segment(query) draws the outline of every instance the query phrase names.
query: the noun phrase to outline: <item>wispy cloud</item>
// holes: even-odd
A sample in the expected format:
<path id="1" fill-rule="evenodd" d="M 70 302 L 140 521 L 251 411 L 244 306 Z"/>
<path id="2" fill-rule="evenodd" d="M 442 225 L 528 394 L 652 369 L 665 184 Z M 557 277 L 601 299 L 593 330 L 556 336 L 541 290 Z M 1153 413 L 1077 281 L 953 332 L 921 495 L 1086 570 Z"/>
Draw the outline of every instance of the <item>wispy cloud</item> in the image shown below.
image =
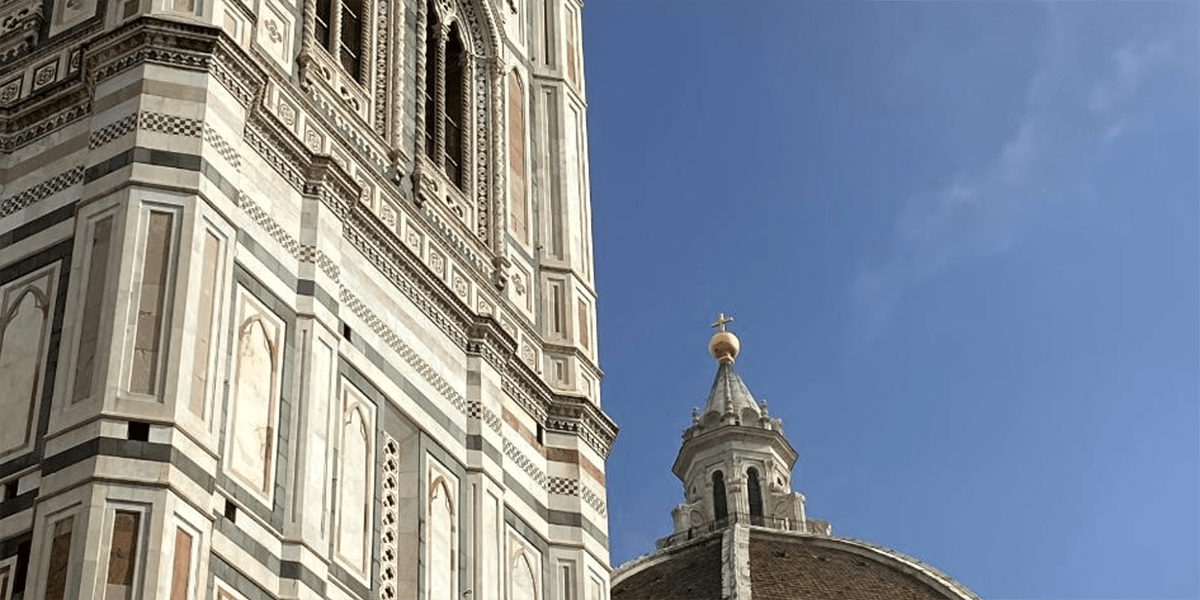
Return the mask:
<path id="1" fill-rule="evenodd" d="M 887 328 L 894 306 L 906 291 L 950 269 L 1008 253 L 1053 212 L 1064 206 L 1076 181 L 1087 177 L 1087 166 L 1094 164 L 1106 145 L 1121 137 L 1129 126 L 1127 106 L 1148 74 L 1171 56 L 1171 42 L 1128 43 L 1110 52 L 1111 62 L 1090 79 L 1078 80 L 1079 58 L 1068 49 L 1074 32 L 1052 13 L 1053 23 L 1040 68 L 1028 88 L 1025 111 L 1007 140 L 979 167 L 954 174 L 942 185 L 907 199 L 896 217 L 884 259 L 863 265 L 851 290 L 859 312 L 858 343 L 870 343 Z"/>
<path id="2" fill-rule="evenodd" d="M 1147 71 L 1167 60 L 1171 53 L 1171 45 L 1169 40 L 1161 40 L 1153 43 L 1128 43 L 1115 52 L 1112 58 L 1113 71 L 1109 77 L 1095 85 L 1089 98 L 1088 109 L 1099 115 L 1110 115 L 1121 107 L 1136 90 Z"/>

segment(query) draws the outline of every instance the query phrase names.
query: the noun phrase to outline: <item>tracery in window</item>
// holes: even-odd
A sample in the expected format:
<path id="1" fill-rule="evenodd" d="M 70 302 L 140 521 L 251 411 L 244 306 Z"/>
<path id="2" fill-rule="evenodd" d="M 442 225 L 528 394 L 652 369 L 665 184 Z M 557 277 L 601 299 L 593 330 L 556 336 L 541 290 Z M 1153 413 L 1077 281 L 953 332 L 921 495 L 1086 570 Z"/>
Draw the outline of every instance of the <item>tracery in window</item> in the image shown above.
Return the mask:
<path id="1" fill-rule="evenodd" d="M 7 418 L 0 420 L 0 456 L 17 451 L 27 445 L 36 429 L 36 411 L 38 404 L 39 381 L 42 371 L 43 351 L 49 332 L 46 326 L 49 315 L 49 300 L 52 282 L 49 273 L 38 276 L 35 280 L 19 283 L 8 289 L 0 291 L 0 341 L 0 389 L 4 390 L 0 404 Z"/>
<path id="2" fill-rule="evenodd" d="M 443 107 L 445 124 L 444 133 L 445 139 L 443 157 L 445 174 L 461 189 L 463 185 L 463 163 L 464 153 L 463 132 L 464 76 L 466 56 L 457 24 L 451 27 L 446 43 L 445 76 L 445 102 Z"/>
<path id="3" fill-rule="evenodd" d="M 537 585 L 533 567 L 530 563 L 529 557 L 524 553 L 520 553 L 513 562 L 511 573 L 512 591 L 511 596 L 512 600 L 537 600 Z"/>
<path id="4" fill-rule="evenodd" d="M 238 480 L 256 493 L 269 499 L 273 488 L 278 420 L 279 392 L 283 363 L 282 344 L 285 333 L 284 325 L 242 288 L 239 293 L 237 318 L 235 322 L 240 322 L 233 347 L 236 351 L 232 373 L 229 435 L 226 467 Z"/>
<path id="5" fill-rule="evenodd" d="M 437 87 L 437 81 L 440 41 L 440 25 L 430 12 L 427 16 L 425 63 L 424 100 L 424 151 L 427 157 L 436 157 L 436 144 L 437 102 L 435 98 Z"/>
<path id="6" fill-rule="evenodd" d="M 363 58 L 366 53 L 364 30 L 364 0 L 316 0 L 316 9 L 315 36 L 318 42 L 335 58 L 342 69 L 360 83 L 365 83 L 364 79 Z"/>
<path id="7" fill-rule="evenodd" d="M 426 35 L 424 93 L 424 153 L 459 190 L 465 187 L 466 132 L 465 121 L 465 101 L 468 88 L 467 73 L 468 52 L 464 43 L 459 23 L 445 16 L 440 20 L 432 9 L 426 15 Z"/>

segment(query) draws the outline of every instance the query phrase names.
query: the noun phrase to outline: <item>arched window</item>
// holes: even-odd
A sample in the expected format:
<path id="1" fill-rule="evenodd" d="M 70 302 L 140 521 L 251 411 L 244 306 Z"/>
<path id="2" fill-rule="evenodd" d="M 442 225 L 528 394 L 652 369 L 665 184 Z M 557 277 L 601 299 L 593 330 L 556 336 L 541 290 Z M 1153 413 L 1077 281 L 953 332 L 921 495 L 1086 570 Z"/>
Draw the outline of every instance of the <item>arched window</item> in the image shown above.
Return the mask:
<path id="1" fill-rule="evenodd" d="M 364 38 L 364 0 L 316 0 L 316 12 L 315 35 L 317 40 L 336 60 L 345 72 L 360 83 L 364 83 L 363 57 L 365 53 Z"/>
<path id="2" fill-rule="evenodd" d="M 438 19 L 431 8 L 427 13 L 424 85 L 424 153 L 447 177 L 459 189 L 465 187 L 464 166 L 466 155 L 465 110 L 467 88 L 467 51 L 459 24 L 456 20 L 447 29 Z"/>
<path id="3" fill-rule="evenodd" d="M 432 10 L 426 16 L 425 76 L 424 81 L 424 151 L 426 156 L 432 159 L 437 156 L 436 141 L 437 103 L 436 98 L 440 40 L 440 27 Z"/>
<path id="4" fill-rule="evenodd" d="M 713 490 L 713 499 L 714 515 L 715 519 L 722 519 L 728 517 L 727 501 L 725 485 L 723 473 L 719 470 L 714 472 L 712 476 Z"/>
<path id="5" fill-rule="evenodd" d="M 754 466 L 747 469 L 747 483 L 748 491 L 749 511 L 751 518 L 751 522 L 755 524 L 761 524 L 763 513 L 763 502 L 758 471 Z"/>
<path id="6" fill-rule="evenodd" d="M 446 99 L 444 105 L 444 169 L 446 174 L 458 188 L 463 188 L 463 170 L 464 146 L 463 141 L 465 70 L 466 55 L 458 25 L 454 24 L 451 28 L 446 42 L 445 81 Z"/>

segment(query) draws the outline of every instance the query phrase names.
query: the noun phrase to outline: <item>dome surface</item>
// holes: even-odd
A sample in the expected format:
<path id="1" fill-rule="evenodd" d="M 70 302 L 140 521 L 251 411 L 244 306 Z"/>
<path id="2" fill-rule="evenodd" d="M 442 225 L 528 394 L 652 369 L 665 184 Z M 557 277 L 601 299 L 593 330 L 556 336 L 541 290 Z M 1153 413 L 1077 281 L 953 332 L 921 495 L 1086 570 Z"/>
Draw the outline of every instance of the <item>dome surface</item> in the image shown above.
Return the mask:
<path id="1" fill-rule="evenodd" d="M 691 600 L 746 598 L 767 600 L 979 600 L 969 590 L 933 568 L 889 550 L 853 540 L 752 527 L 745 535 L 745 547 L 738 543 L 734 527 L 692 541 L 663 549 L 623 565 L 613 573 L 612 600 L 686 599 Z"/>
<path id="2" fill-rule="evenodd" d="M 626 565 L 633 567 L 626 578 L 612 587 L 610 600 L 697 600 L 722 598 L 722 566 L 721 562 L 722 536 L 714 534 L 691 543 L 662 550 L 642 559 L 636 559 Z M 614 573 L 614 581 L 619 577 Z M 622 567 L 618 573 L 626 568 Z"/>

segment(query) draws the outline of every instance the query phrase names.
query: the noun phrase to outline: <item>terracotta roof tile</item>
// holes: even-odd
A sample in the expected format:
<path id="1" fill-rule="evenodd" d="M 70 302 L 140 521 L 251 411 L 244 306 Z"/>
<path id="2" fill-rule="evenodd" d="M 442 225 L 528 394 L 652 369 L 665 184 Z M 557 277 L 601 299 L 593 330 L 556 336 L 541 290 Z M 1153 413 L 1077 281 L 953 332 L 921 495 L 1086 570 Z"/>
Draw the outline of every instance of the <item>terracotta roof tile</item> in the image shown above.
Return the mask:
<path id="1" fill-rule="evenodd" d="M 611 600 L 720 600 L 722 596 L 722 568 L 721 563 L 722 535 L 714 535 L 709 538 L 681 548 L 677 551 L 669 550 L 662 551 L 672 555 L 669 559 L 649 566 L 618 582 L 611 591 Z"/>
<path id="2" fill-rule="evenodd" d="M 752 594 L 755 600 L 908 600 L 945 599 L 945 595 L 925 583 L 918 577 L 892 565 L 845 550 L 814 542 L 811 538 L 794 537 L 790 539 L 766 537 L 752 533 L 750 545 L 750 569 Z"/>

